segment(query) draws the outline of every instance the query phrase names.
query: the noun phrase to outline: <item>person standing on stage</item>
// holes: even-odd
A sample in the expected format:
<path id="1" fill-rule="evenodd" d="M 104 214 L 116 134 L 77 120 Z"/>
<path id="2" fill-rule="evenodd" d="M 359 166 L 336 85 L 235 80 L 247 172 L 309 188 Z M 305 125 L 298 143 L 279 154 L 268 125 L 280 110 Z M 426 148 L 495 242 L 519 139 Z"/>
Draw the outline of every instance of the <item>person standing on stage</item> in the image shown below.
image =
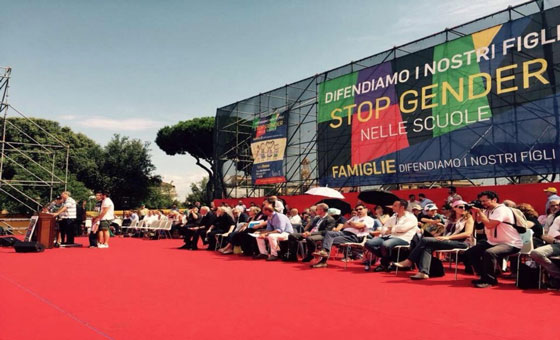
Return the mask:
<path id="1" fill-rule="evenodd" d="M 60 194 L 64 205 L 53 216 L 60 216 L 60 223 L 61 244 L 74 244 L 75 226 L 77 214 L 77 209 L 75 200 L 70 196 L 70 192 L 65 191 Z"/>
<path id="2" fill-rule="evenodd" d="M 92 223 L 95 223 L 99 221 L 98 246 L 98 248 L 110 248 L 108 243 L 110 236 L 109 228 L 111 223 L 114 219 L 114 205 L 112 201 L 104 191 L 100 191 L 96 194 L 100 194 L 102 200 L 101 207 L 101 211 L 99 215 L 93 219 Z"/>

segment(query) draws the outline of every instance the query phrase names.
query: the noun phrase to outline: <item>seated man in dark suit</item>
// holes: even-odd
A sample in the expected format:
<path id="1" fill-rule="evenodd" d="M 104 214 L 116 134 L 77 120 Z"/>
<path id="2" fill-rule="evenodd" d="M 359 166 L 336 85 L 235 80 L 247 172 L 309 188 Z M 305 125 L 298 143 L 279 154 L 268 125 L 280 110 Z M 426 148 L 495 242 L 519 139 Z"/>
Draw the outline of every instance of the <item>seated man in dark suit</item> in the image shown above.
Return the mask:
<path id="1" fill-rule="evenodd" d="M 287 241 L 290 255 L 288 260 L 293 261 L 297 261 L 297 252 L 298 242 L 304 239 L 306 240 L 307 250 L 307 255 L 301 262 L 310 262 L 313 258 L 312 254 L 316 251 L 316 243 L 323 240 L 325 233 L 334 229 L 336 225 L 336 222 L 334 218 L 328 214 L 328 205 L 324 203 L 321 203 L 316 206 L 317 217 L 308 225 L 303 233 L 294 233 L 290 235 Z M 281 242 L 282 247 L 284 246 Z"/>
<path id="2" fill-rule="evenodd" d="M 187 227 L 185 233 L 184 240 L 185 244 L 178 249 L 188 249 L 197 250 L 198 240 L 201 236 L 203 240 L 205 239 L 207 230 L 213 225 L 216 218 L 216 216 L 211 212 L 209 207 L 204 206 L 200 208 L 200 220 L 199 224 L 191 227 Z"/>

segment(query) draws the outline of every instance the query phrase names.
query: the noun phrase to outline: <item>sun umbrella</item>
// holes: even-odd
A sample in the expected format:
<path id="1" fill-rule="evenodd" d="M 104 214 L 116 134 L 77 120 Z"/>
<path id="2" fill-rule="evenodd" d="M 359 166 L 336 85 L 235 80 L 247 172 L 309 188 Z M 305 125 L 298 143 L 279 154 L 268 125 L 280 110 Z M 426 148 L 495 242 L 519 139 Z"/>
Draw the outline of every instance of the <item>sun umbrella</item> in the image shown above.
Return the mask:
<path id="1" fill-rule="evenodd" d="M 340 210 L 341 211 L 341 215 L 345 215 L 351 212 L 352 209 L 350 204 L 342 200 L 338 199 L 324 199 L 320 201 L 315 204 L 323 203 L 327 204 L 330 208 L 335 208 Z"/>
<path id="2" fill-rule="evenodd" d="M 344 199 L 344 196 L 338 191 L 334 189 L 327 187 L 315 187 L 305 192 L 306 194 L 313 195 L 322 196 L 332 198 Z"/>
<path id="3" fill-rule="evenodd" d="M 381 190 L 366 190 L 368 191 L 363 191 L 358 195 L 358 199 L 366 203 L 383 206 L 392 205 L 395 201 L 400 199 L 399 197 L 390 192 Z"/>

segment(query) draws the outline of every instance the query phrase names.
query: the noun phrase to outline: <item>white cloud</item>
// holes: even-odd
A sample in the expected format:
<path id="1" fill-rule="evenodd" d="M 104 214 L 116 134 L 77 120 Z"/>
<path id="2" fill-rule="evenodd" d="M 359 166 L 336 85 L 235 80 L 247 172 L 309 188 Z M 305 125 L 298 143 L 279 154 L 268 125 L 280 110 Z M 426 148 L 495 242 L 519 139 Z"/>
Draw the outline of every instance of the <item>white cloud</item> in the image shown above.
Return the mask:
<path id="1" fill-rule="evenodd" d="M 493 13 L 506 9 L 510 5 L 514 6 L 526 2 L 519 0 L 515 1 L 509 0 L 496 0 L 492 1 L 484 0 L 471 0 L 467 1 L 429 1 L 422 6 L 414 9 L 415 15 L 400 16 L 395 25 L 396 29 L 392 34 L 397 40 L 402 37 L 407 41 L 396 41 L 400 44 L 423 37 L 427 35 L 442 31 L 447 27 L 454 27 Z M 403 4 L 399 6 L 406 12 L 406 5 Z"/>
<path id="2" fill-rule="evenodd" d="M 141 118 L 116 119 L 101 117 L 96 118 L 89 118 L 81 120 L 78 124 L 85 127 L 89 128 L 109 130 L 128 131 L 137 131 L 148 130 L 158 128 L 165 124 L 163 122 L 150 119 Z"/>
<path id="3" fill-rule="evenodd" d="M 75 115 L 67 114 L 69 115 L 60 115 L 59 118 L 61 121 L 69 121 L 74 120 L 78 117 Z"/>

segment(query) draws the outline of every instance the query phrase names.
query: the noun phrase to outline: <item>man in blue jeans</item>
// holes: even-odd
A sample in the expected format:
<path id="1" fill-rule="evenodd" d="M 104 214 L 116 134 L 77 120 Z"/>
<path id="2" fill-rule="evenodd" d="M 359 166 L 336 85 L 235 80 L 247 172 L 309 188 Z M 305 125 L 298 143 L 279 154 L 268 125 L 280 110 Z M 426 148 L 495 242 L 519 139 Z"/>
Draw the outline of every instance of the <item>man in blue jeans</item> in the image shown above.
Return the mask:
<path id="1" fill-rule="evenodd" d="M 377 256 L 381 258 L 381 264 L 373 270 L 377 272 L 384 271 L 388 271 L 389 265 L 391 261 L 391 251 L 395 246 L 404 245 L 409 245 L 411 240 L 419 230 L 418 225 L 418 221 L 415 215 L 407 211 L 408 203 L 406 200 L 396 200 L 391 207 L 394 212 L 393 216 L 388 220 L 380 231 L 374 232 L 375 238 L 366 242 L 365 247 Z M 369 264 L 367 264 L 365 269 L 369 271 Z"/>

